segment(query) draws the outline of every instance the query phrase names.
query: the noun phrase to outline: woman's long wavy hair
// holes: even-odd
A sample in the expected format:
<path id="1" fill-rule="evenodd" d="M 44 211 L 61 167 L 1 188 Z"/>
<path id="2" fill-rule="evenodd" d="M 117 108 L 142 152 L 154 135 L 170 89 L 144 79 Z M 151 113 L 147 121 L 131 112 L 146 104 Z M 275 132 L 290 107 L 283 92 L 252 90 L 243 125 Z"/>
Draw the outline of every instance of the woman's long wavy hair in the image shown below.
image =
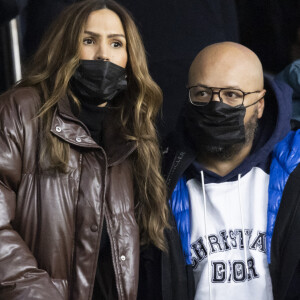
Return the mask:
<path id="1" fill-rule="evenodd" d="M 127 71 L 128 88 L 126 94 L 120 101 L 118 118 L 126 139 L 136 141 L 137 149 L 132 156 L 136 207 L 136 217 L 140 229 L 141 245 L 151 242 L 162 250 L 166 250 L 164 235 L 164 230 L 168 225 L 168 213 L 165 184 L 160 172 L 161 159 L 157 136 L 154 122 L 162 103 L 162 92 L 149 74 L 144 47 L 139 33 L 132 19 L 125 9 L 115 2 L 110 0 L 84 0 L 68 7 L 53 24 L 48 31 L 30 65 L 30 69 L 17 86 L 33 86 L 38 90 L 43 100 L 43 104 L 38 115 L 42 122 L 42 135 L 45 141 L 42 145 L 40 160 L 41 165 L 57 169 L 66 172 L 68 163 L 70 146 L 50 133 L 50 128 L 53 115 L 57 103 L 61 98 L 72 94 L 68 87 L 70 79 L 79 64 L 80 56 L 80 50 L 84 28 L 90 13 L 96 10 L 106 8 L 115 12 L 121 20 L 126 35 L 128 56 Z"/>

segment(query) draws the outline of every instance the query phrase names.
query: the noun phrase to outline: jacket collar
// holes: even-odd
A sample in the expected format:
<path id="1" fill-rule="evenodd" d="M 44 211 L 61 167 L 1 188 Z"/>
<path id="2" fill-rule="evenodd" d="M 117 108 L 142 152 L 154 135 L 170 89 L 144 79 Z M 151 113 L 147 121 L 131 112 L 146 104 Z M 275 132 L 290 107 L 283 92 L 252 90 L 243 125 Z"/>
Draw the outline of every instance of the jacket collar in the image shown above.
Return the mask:
<path id="1" fill-rule="evenodd" d="M 63 140 L 77 147 L 95 149 L 103 149 L 106 154 L 109 166 L 116 165 L 123 161 L 132 153 L 133 153 L 137 146 L 135 142 L 131 141 L 126 141 L 124 137 L 122 136 L 121 131 L 115 124 L 119 123 L 112 120 L 114 114 L 110 114 L 107 118 L 104 125 L 104 132 L 103 145 L 99 146 L 91 137 L 88 129 L 72 112 L 69 101 L 67 96 L 59 101 L 55 110 L 52 121 L 51 130 L 52 133 Z"/>

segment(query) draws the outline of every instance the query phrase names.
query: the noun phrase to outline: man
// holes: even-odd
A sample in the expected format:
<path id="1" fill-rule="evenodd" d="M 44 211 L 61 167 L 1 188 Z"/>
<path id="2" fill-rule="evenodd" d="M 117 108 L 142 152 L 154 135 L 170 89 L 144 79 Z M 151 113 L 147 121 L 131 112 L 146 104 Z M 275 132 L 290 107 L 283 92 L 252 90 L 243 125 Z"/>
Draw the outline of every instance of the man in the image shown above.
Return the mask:
<path id="1" fill-rule="evenodd" d="M 166 142 L 164 169 L 170 197 L 170 203 L 176 222 L 188 270 L 193 269 L 195 288 L 195 299 L 300 299 L 300 270 L 298 266 L 300 257 L 300 232 L 299 183 L 300 170 L 297 166 L 300 160 L 300 140 L 298 132 L 290 132 L 290 90 L 285 85 L 268 79 L 264 83 L 262 66 L 257 56 L 249 49 L 241 45 L 229 42 L 210 45 L 197 55 L 190 68 L 188 86 L 189 95 L 176 131 Z M 179 257 L 171 243 L 174 238 L 170 238 L 170 257 Z M 163 270 L 167 267 L 163 261 Z"/>

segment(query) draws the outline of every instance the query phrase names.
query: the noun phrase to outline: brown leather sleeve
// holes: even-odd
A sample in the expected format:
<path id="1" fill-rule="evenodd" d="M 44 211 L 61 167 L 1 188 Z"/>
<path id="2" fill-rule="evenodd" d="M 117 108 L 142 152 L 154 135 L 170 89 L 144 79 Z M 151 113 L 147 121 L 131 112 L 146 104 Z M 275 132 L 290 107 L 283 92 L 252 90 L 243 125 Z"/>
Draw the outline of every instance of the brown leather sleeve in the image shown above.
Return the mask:
<path id="1" fill-rule="evenodd" d="M 36 102 L 37 95 L 28 89 L 22 89 L 21 91 L 9 92 L 0 97 L 0 299 L 20 300 L 33 299 L 63 299 L 46 271 L 39 269 L 35 258 L 24 241 L 13 226 L 14 222 L 18 196 L 18 190 L 22 181 L 22 177 L 31 172 L 24 167 L 28 150 L 24 150 L 33 141 L 27 141 L 25 136 L 29 133 L 35 130 L 34 125 L 29 125 L 32 119 L 32 113 L 34 105 L 30 105 L 30 101 Z M 21 105 L 21 100 L 26 102 L 29 106 L 22 110 L 25 105 Z M 38 138 L 35 134 L 34 138 Z"/>

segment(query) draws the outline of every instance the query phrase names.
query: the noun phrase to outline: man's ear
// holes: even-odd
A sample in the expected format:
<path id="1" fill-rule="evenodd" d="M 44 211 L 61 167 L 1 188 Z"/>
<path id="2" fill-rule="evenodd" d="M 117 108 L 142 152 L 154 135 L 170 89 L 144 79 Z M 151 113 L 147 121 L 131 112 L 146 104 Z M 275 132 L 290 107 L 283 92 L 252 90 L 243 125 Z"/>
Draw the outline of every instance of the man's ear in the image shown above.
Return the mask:
<path id="1" fill-rule="evenodd" d="M 264 98 L 266 91 L 264 88 L 259 94 L 259 98 L 261 98 L 258 102 L 258 119 L 260 119 L 262 117 L 264 109 L 264 103 L 265 105 Z"/>

